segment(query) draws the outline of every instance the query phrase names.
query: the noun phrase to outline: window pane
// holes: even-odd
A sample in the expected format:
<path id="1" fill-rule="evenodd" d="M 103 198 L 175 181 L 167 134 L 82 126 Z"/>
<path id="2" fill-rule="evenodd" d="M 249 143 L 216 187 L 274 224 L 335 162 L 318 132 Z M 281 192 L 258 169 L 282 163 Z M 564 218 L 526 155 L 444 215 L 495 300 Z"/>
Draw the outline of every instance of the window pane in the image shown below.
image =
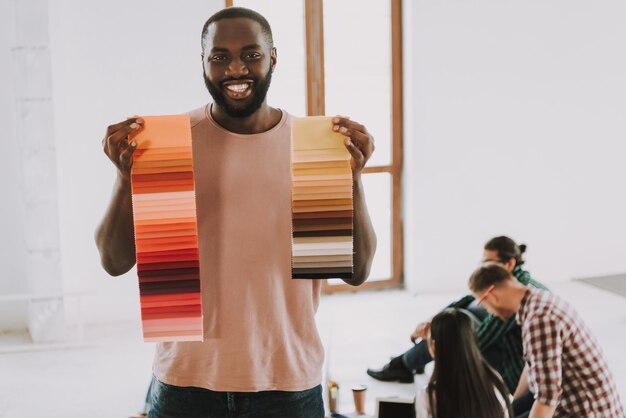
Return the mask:
<path id="1" fill-rule="evenodd" d="M 366 201 L 371 219 L 377 236 L 377 249 L 368 281 L 378 281 L 391 279 L 392 275 L 391 260 L 392 241 L 391 233 L 392 199 L 392 189 L 391 174 L 386 173 L 363 174 L 363 182 L 365 193 Z M 332 285 L 345 283 L 337 279 L 332 279 L 327 282 Z"/>
<path id="2" fill-rule="evenodd" d="M 304 1 L 289 1 L 281 2 L 279 8 L 275 0 L 234 0 L 234 6 L 246 7 L 257 11 L 267 19 L 271 26 L 274 40 L 274 44 L 277 49 L 277 65 L 272 78 L 271 86 L 268 92 L 268 103 L 272 106 L 281 108 L 295 116 L 306 116 L 306 75 Z"/>
<path id="3" fill-rule="evenodd" d="M 391 11 L 390 0 L 379 0 L 368 2 L 360 0 L 333 0 L 324 2 L 325 92 L 325 109 L 327 115 L 344 114 L 365 125 L 376 141 L 376 151 L 368 163 L 369 166 L 386 165 L 391 164 L 391 94 L 392 90 L 391 67 Z"/>

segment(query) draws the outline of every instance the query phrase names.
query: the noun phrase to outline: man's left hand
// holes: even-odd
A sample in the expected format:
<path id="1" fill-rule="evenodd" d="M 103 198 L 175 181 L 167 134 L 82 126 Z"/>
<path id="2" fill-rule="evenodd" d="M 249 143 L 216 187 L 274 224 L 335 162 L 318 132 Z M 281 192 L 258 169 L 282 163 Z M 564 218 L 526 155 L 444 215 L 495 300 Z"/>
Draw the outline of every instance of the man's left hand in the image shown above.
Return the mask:
<path id="1" fill-rule="evenodd" d="M 345 136 L 344 144 L 352 156 L 351 163 L 354 179 L 358 178 L 362 170 L 374 151 L 374 139 L 364 126 L 356 122 L 349 119 L 348 117 L 337 116 L 333 118 L 333 131 L 337 132 Z"/>

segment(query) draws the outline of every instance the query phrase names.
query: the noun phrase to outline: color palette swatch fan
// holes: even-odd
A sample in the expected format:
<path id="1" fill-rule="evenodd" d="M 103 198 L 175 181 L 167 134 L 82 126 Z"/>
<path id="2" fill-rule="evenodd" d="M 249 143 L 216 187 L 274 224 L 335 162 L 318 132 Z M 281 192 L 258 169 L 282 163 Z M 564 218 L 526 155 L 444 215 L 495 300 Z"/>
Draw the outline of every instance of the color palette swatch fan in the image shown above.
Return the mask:
<path id="1" fill-rule="evenodd" d="M 292 172 L 292 277 L 298 279 L 340 278 L 351 279 L 353 271 L 353 199 L 351 157 L 344 144 L 344 136 L 332 130 L 332 117 L 307 117 L 305 118 L 293 118 L 291 122 Z"/>
<path id="2" fill-rule="evenodd" d="M 143 335 L 145 341 L 203 341 L 203 325 L 200 280 L 196 209 L 192 157 L 191 129 L 189 115 L 144 117 L 144 128 L 135 138 L 138 147 L 134 153 L 131 175 L 133 213 Z"/>

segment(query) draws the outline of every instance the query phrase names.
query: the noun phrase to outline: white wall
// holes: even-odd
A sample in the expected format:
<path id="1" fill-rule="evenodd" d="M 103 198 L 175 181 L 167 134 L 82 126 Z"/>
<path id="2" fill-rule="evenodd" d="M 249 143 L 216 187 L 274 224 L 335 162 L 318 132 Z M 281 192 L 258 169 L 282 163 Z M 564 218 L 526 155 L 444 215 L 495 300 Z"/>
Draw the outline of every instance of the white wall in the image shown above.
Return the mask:
<path id="1" fill-rule="evenodd" d="M 626 122 L 626 54 L 625 2 L 619 1 L 452 1 L 440 2 L 419 0 L 407 2 L 407 69 L 406 196 L 407 247 L 405 256 L 408 288 L 418 291 L 464 288 L 469 275 L 479 260 L 483 243 L 493 235 L 506 234 L 529 245 L 528 269 L 546 283 L 572 278 L 626 272 L 626 194 L 624 190 L 626 175 Z"/>
<path id="2" fill-rule="evenodd" d="M 86 321 L 103 322 L 138 317 L 138 287 L 134 271 L 122 277 L 111 278 L 102 270 L 93 238 L 94 231 L 110 198 L 115 172 L 102 151 L 101 142 L 106 126 L 134 115 L 183 113 L 207 102 L 209 96 L 202 79 L 200 36 L 204 20 L 224 5 L 222 0 L 199 0 L 179 2 L 161 0 L 88 2 L 77 0 L 50 0 L 50 40 L 55 111 L 55 131 L 58 153 L 60 221 L 64 290 L 68 292 L 85 291 L 95 295 L 85 298 L 82 308 Z"/>
<path id="3" fill-rule="evenodd" d="M 0 128 L 0 144 L 2 148 L 0 155 L 0 189 L 3 193 L 0 197 L 0 229 L 2 236 L 0 240 L 0 295 L 25 292 L 28 288 L 24 265 L 26 250 L 23 238 L 22 203 L 20 191 L 21 175 L 19 148 L 16 141 L 17 133 L 17 122 L 12 49 L 15 45 L 15 10 L 13 2 L 2 1 L 0 5 Z M 26 328 L 26 302 L 0 304 L 0 329 Z"/>
<path id="4" fill-rule="evenodd" d="M 405 204 L 407 283 L 411 290 L 463 289 L 469 272 L 476 266 L 484 242 L 493 235 L 506 234 L 529 244 L 529 269 L 545 282 L 626 271 L 626 223 L 621 219 L 626 207 L 626 196 L 622 191 L 626 170 L 621 157 L 625 154 L 626 58 L 621 52 L 626 45 L 626 29 L 619 18 L 626 13 L 626 4 L 616 1 L 480 2 L 405 1 L 406 71 Z M 222 0 L 175 2 L 160 0 L 93 2 L 57 0 L 49 1 L 54 117 L 58 170 L 62 267 L 65 292 L 86 291 L 93 294 L 82 307 L 88 321 L 108 321 L 136 317 L 138 309 L 137 284 L 133 272 L 121 278 L 109 278 L 100 266 L 92 234 L 107 204 L 115 174 L 99 146 L 106 126 L 133 114 L 181 113 L 207 102 L 208 96 L 201 79 L 199 32 L 206 18 L 223 5 Z M 11 67 L 12 36 L 15 32 L 13 2 L 0 2 L 0 119 L 4 151 L 0 157 L 0 180 L 3 190 L 0 228 L 5 238 L 0 240 L 0 293 L 24 291 L 24 233 L 19 207 L 20 191 L 14 178 L 20 174 L 15 145 L 17 119 Z M 2 309 L 0 319 L 21 327 L 25 320 L 19 308 L 8 315 Z"/>

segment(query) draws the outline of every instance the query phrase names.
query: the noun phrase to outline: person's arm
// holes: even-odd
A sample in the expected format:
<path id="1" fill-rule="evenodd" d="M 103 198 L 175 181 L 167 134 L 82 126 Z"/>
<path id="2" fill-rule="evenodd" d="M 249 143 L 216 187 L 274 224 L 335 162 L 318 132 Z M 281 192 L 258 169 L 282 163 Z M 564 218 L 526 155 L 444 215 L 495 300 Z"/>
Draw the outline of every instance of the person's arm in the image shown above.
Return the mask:
<path id="1" fill-rule="evenodd" d="M 472 295 L 467 295 L 453 302 L 446 306 L 446 308 L 467 308 L 475 299 L 476 298 Z"/>
<path id="2" fill-rule="evenodd" d="M 415 330 L 411 335 L 411 341 L 416 344 L 417 339 L 420 338 L 426 341 L 430 333 L 431 325 L 431 321 L 419 323 Z"/>
<path id="3" fill-rule="evenodd" d="M 540 402 L 534 402 L 533 406 L 529 415 L 529 418 L 552 418 L 556 410 L 556 406 L 552 406 L 539 403 Z"/>
<path id="4" fill-rule="evenodd" d="M 132 164 L 132 155 L 137 145 L 133 142 L 129 142 L 129 137 L 142 129 L 143 119 L 131 118 L 127 120 L 108 127 L 102 144 L 106 155 L 113 163 L 117 169 L 117 179 L 112 197 L 103 219 L 97 229 L 95 235 L 96 244 L 100 255 L 103 268 L 112 276 L 116 276 L 126 273 L 135 265 L 135 250 L 131 194 L 130 171 Z"/>
<path id="5" fill-rule="evenodd" d="M 535 396 L 535 402 L 529 417 L 533 418 L 552 417 L 561 400 L 563 390 L 562 365 L 562 357 L 564 338 L 564 324 L 559 323 L 559 319 L 541 312 L 523 324 L 522 329 L 524 347 L 528 363 L 528 382 Z"/>
<path id="6" fill-rule="evenodd" d="M 353 210 L 354 268 L 352 280 L 343 279 L 348 284 L 357 286 L 365 282 L 369 274 L 377 243 L 373 226 L 367 209 L 361 177 L 362 171 L 374 150 L 374 141 L 372 137 L 364 126 L 345 117 L 335 117 L 333 129 L 346 137 L 345 145 L 352 157 L 351 162 L 353 177 Z"/>
<path id="7" fill-rule="evenodd" d="M 528 366 L 526 365 L 523 370 L 520 376 L 520 378 L 516 389 L 513 395 L 514 399 L 517 399 L 529 390 L 528 377 Z"/>

